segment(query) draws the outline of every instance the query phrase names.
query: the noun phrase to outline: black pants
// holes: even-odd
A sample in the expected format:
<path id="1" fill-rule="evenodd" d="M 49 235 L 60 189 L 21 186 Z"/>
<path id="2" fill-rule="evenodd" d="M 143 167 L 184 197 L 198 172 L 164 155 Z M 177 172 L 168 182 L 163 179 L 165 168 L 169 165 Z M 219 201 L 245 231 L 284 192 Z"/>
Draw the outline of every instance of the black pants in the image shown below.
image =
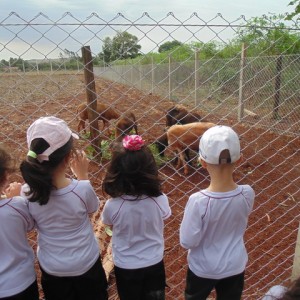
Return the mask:
<path id="1" fill-rule="evenodd" d="M 136 269 L 125 269 L 114 266 L 117 288 L 120 300 L 165 300 L 165 291 L 166 281 L 164 263 L 162 260 L 160 263 L 148 267 Z"/>
<path id="2" fill-rule="evenodd" d="M 2 298 L 0 298 L 0 300 L 39 300 L 39 296 L 38 289 L 37 281 L 35 281 L 26 289 L 20 293 L 16 295 L 8 297 Z"/>
<path id="3" fill-rule="evenodd" d="M 41 268 L 42 275 L 41 280 L 42 285 L 45 297 L 46 300 L 108 300 L 107 285 L 107 281 L 104 269 L 103 268 L 100 257 L 99 258 L 89 271 L 83 274 L 78 276 L 60 277 L 51 275 L 47 273 Z"/>
<path id="4" fill-rule="evenodd" d="M 244 272 L 240 274 L 225 278 L 221 279 L 214 279 L 202 278 L 197 276 L 188 268 L 187 274 L 185 294 L 185 300 L 206 300 L 206 299 L 214 288 L 215 288 L 217 296 L 217 300 L 240 300 L 244 286 Z"/>

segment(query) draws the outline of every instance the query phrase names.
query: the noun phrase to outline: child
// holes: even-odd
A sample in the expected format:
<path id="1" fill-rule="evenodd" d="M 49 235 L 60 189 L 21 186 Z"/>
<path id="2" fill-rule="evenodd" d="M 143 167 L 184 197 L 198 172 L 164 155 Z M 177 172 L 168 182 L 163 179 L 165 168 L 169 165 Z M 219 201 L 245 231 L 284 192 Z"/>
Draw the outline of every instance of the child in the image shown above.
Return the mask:
<path id="1" fill-rule="evenodd" d="M 46 300 L 93 300 L 108 299 L 107 290 L 107 282 L 104 270 L 102 266 L 99 247 L 88 215 L 98 210 L 99 201 L 88 179 L 88 166 L 89 162 L 84 152 L 77 152 L 77 155 L 72 155 L 73 138 L 79 138 L 68 127 L 64 120 L 51 116 L 37 119 L 27 130 L 27 141 L 29 149 L 26 160 L 21 163 L 20 169 L 26 184 L 22 189 L 23 194 L 29 199 L 29 210 L 36 223 L 38 235 L 37 242 L 38 242 L 37 255 L 42 275 L 41 281 Z M 78 180 L 70 179 L 66 175 L 69 165 Z"/>
<path id="2" fill-rule="evenodd" d="M 102 215 L 103 223 L 113 227 L 112 244 L 112 250 L 115 267 L 115 274 L 118 293 L 121 300 L 156 300 L 165 299 L 165 272 L 163 259 L 164 247 L 164 239 L 163 235 L 164 225 L 163 221 L 171 215 L 171 211 L 166 195 L 162 193 L 157 167 L 152 153 L 145 145 L 141 137 L 137 135 L 125 136 L 119 149 L 115 148 L 103 184 L 103 190 L 112 197 L 105 204 Z"/>
<path id="3" fill-rule="evenodd" d="M 30 215 L 26 203 L 26 199 L 16 195 L 20 195 L 21 184 L 15 182 L 8 185 L 8 180 L 9 174 L 13 172 L 14 168 L 11 156 L 1 146 L 0 151 L 0 187 L 1 191 L 0 210 L 0 253 L 1 257 L 0 264 L 0 299 L 21 300 L 39 300 L 37 281 L 34 266 L 34 254 L 33 250 L 29 244 L 27 238 L 27 232 L 33 229 L 34 225 L 34 221 Z"/>
<path id="4" fill-rule="evenodd" d="M 261 300 L 295 300 L 300 299 L 300 277 L 299 277 L 293 281 L 290 286 L 291 287 L 285 287 L 281 285 L 276 285 L 269 289 L 269 290 Z"/>
<path id="5" fill-rule="evenodd" d="M 238 185 L 234 182 L 233 175 L 234 169 L 241 161 L 239 137 L 229 126 L 214 126 L 206 131 L 201 138 L 199 150 L 201 163 L 210 175 L 210 184 L 207 188 L 191 195 L 186 206 L 183 219 L 180 228 L 180 244 L 188 250 L 188 268 L 185 292 L 185 299 L 194 300 L 203 300 L 207 298 L 211 291 L 215 288 L 218 300 L 237 300 L 241 298 L 244 282 L 244 272 L 248 257 L 243 240 L 243 236 L 247 226 L 248 217 L 252 209 L 254 200 L 254 190 L 248 185 Z"/>

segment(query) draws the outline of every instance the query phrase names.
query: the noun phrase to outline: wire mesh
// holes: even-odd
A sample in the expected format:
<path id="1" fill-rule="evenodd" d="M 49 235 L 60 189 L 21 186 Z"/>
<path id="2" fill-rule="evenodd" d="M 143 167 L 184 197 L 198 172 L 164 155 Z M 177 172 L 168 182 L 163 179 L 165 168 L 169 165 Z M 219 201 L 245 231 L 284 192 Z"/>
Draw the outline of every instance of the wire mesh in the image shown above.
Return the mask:
<path id="1" fill-rule="evenodd" d="M 210 21 L 204 21 L 194 12 L 188 20 L 179 20 L 171 13 L 161 20 L 155 20 L 147 12 L 133 22 L 120 13 L 108 22 L 94 13 L 81 21 L 68 12 L 56 21 L 41 13 L 28 21 L 15 12 L 0 21 L 0 65 L 1 141 L 8 146 L 17 159 L 21 161 L 27 151 L 25 136 L 26 130 L 33 120 L 43 115 L 56 115 L 66 120 L 73 129 L 77 131 L 78 121 L 77 105 L 86 101 L 86 85 L 84 79 L 84 66 L 81 56 L 81 47 L 90 44 L 92 51 L 97 99 L 115 110 L 121 115 L 128 111 L 133 112 L 136 116 L 140 133 L 154 151 L 163 181 L 164 192 L 168 195 L 172 210 L 172 216 L 165 224 L 165 260 L 167 276 L 167 299 L 183 299 L 187 265 L 186 252 L 179 244 L 179 227 L 188 195 L 208 185 L 208 174 L 197 163 L 195 159 L 190 163 L 188 176 L 173 165 L 173 153 L 167 149 L 165 159 L 160 158 L 154 144 L 159 137 L 164 134 L 166 110 L 176 104 L 184 104 L 190 111 L 199 112 L 203 120 L 233 126 L 239 134 L 245 159 L 235 174 L 236 182 L 250 184 L 256 192 L 255 206 L 250 218 L 245 240 L 249 255 L 243 299 L 259 299 L 270 286 L 277 284 L 287 284 L 291 276 L 299 221 L 300 172 L 299 163 L 299 138 L 300 94 L 299 87 L 300 53 L 291 54 L 286 50 L 277 55 L 267 55 L 265 50 L 255 56 L 247 56 L 241 65 L 241 50 L 232 57 L 223 58 L 218 56 L 218 50 L 210 57 L 200 57 L 206 45 L 217 41 L 219 49 L 242 30 L 250 29 L 244 16 L 229 22 L 220 14 Z M 101 185 L 106 166 L 110 158 L 109 147 L 114 140 L 115 118 L 110 123 L 110 132 L 99 122 L 102 156 L 93 153 L 89 134 L 81 132 L 78 147 L 84 149 L 91 156 L 90 179 L 103 204 L 108 197 L 102 194 Z M 139 55 L 134 59 L 126 58 L 108 62 L 99 54 L 106 38 L 116 35 L 121 32 L 128 32 L 138 38 L 138 43 L 142 45 Z M 175 40 L 187 44 L 197 42 L 199 47 L 183 58 L 174 50 L 157 59 L 157 51 L 162 44 Z M 92 217 L 95 231 L 100 240 L 103 257 L 110 254 L 109 239 L 99 221 L 100 211 Z M 110 299 L 117 299 L 113 271 L 110 276 Z M 299 34 L 298 26 L 286 29 L 291 34 Z M 241 100 L 244 108 L 242 118 L 238 118 Z M 32 245 L 36 247 L 34 232 L 30 237 Z M 271 29 L 278 29 L 277 24 L 270 24 Z M 21 180 L 20 174 L 15 174 L 16 180 Z M 253 45 L 245 46 L 250 50 Z M 126 51 L 122 48 L 122 56 Z"/>

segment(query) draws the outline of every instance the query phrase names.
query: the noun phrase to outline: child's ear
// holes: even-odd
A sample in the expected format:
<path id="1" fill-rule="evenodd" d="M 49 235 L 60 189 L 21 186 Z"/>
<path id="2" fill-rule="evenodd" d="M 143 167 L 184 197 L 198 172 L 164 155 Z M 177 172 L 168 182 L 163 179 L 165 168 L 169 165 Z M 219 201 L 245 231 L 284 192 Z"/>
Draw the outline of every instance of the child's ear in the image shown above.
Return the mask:
<path id="1" fill-rule="evenodd" d="M 71 152 L 65 156 L 64 160 L 66 164 L 69 164 L 70 160 L 72 159 L 73 153 L 74 152 Z"/>

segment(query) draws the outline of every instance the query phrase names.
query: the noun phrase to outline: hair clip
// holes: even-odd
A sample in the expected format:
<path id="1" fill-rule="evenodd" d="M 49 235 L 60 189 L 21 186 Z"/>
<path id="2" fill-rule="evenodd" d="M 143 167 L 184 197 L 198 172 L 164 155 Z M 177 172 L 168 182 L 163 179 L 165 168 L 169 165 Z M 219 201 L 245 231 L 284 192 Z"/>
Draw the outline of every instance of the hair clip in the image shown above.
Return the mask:
<path id="1" fill-rule="evenodd" d="M 124 148 L 130 151 L 137 151 L 141 149 L 144 146 L 145 142 L 142 138 L 141 136 L 137 135 L 128 135 L 124 137 L 122 143 Z"/>

